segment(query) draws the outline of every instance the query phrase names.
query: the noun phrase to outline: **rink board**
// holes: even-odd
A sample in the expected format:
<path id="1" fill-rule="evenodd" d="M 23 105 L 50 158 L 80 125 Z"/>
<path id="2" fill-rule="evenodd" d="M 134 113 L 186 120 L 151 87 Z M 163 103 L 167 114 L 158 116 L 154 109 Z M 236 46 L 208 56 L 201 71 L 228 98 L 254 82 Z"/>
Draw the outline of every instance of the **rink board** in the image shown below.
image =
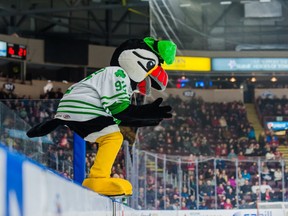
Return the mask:
<path id="1" fill-rule="evenodd" d="M 162 210 L 134 210 L 120 203 L 115 203 L 109 198 L 101 196 L 78 185 L 52 172 L 46 168 L 34 162 L 19 154 L 8 151 L 7 148 L 0 145 L 0 215 L 7 216 L 75 216 L 94 216 L 112 216 L 114 207 L 116 216 L 257 216 L 257 209 L 251 209 L 215 210 Z M 279 209 L 264 209 L 259 211 L 259 216 L 284 216 L 283 210 Z"/>

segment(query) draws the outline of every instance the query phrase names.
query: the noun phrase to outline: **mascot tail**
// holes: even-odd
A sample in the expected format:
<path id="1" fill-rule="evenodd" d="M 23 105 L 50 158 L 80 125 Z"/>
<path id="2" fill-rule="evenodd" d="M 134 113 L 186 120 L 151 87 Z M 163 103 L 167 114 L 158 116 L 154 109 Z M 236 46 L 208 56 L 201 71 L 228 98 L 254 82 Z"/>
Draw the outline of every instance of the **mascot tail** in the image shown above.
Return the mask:
<path id="1" fill-rule="evenodd" d="M 45 121 L 37 125 L 32 128 L 26 133 L 29 138 L 44 136 L 48 134 L 54 130 L 60 125 L 61 125 L 61 120 L 59 119 L 53 119 L 51 120 Z"/>

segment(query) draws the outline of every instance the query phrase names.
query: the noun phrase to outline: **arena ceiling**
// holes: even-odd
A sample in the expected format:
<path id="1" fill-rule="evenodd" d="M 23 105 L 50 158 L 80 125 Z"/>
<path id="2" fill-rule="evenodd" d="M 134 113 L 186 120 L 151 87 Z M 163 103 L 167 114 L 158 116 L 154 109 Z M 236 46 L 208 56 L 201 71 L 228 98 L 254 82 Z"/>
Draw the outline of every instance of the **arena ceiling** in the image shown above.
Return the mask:
<path id="1" fill-rule="evenodd" d="M 22 37 L 37 38 L 45 38 L 53 36 L 66 37 L 90 41 L 91 43 L 103 45 L 116 45 L 126 39 L 132 37 L 141 37 L 144 35 L 149 35 L 149 7 L 148 2 L 136 1 L 98 0 L 9 0 L 0 2 L 0 33 L 5 34 L 16 34 Z"/>
<path id="2" fill-rule="evenodd" d="M 1 0 L 0 5 L 0 34 L 16 34 L 21 37 L 38 38 L 46 38 L 51 36 L 68 37 L 76 39 L 87 40 L 92 43 L 96 44 L 114 46 L 129 38 L 146 36 L 152 34 L 153 36 L 170 38 L 177 41 L 179 48 L 183 49 L 206 50 L 268 50 L 287 50 L 288 38 L 288 0 L 152 0 L 148 1 L 134 0 Z"/>

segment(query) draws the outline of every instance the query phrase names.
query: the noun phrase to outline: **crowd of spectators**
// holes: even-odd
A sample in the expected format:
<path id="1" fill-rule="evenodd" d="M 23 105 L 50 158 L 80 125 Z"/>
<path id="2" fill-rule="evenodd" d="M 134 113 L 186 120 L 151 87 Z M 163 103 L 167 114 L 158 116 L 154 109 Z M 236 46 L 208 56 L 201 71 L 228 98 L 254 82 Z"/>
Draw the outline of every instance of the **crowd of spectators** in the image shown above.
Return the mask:
<path id="1" fill-rule="evenodd" d="M 159 126 L 140 129 L 138 139 L 138 147 L 145 151 L 153 152 L 157 155 L 166 154 L 167 158 L 171 155 L 181 155 L 182 160 L 190 158 L 191 162 L 181 166 L 181 178 L 183 182 L 181 186 L 184 192 L 179 193 L 179 184 L 167 183 L 165 196 L 158 191 L 163 187 L 163 176 L 153 180 L 154 184 L 149 186 L 147 178 L 153 176 L 150 169 L 142 173 L 147 179 L 144 185 L 140 183 L 139 195 L 144 189 L 148 183 L 147 193 L 143 196 L 139 196 L 138 203 L 138 208 L 159 209 L 212 209 L 216 207 L 224 209 L 239 208 L 255 208 L 257 200 L 266 201 L 281 201 L 287 199 L 286 189 L 287 185 L 282 184 L 288 180 L 288 169 L 283 173 L 284 166 L 281 162 L 282 154 L 277 148 L 283 141 L 271 130 L 265 130 L 256 138 L 254 129 L 248 120 L 245 105 L 240 101 L 213 103 L 205 102 L 200 98 L 192 98 L 186 101 L 177 96 L 170 95 L 165 102 L 173 106 L 173 119 L 163 121 Z M 179 166 L 176 162 L 171 167 L 167 161 L 168 173 L 172 175 L 179 174 Z M 208 158 L 212 158 L 209 163 L 205 162 Z M 259 166 L 258 158 L 262 162 Z M 197 157 L 198 163 L 194 162 Z M 144 177 L 140 175 L 141 180 Z"/>
<path id="2" fill-rule="evenodd" d="M 193 98 L 187 101 L 182 100 L 179 96 L 174 97 L 171 94 L 165 103 L 173 105 L 173 118 L 170 120 L 165 120 L 158 126 L 152 128 L 148 127 L 139 131 L 139 141 L 141 149 L 169 154 L 175 154 L 188 155 L 192 153 L 197 156 L 201 155 L 206 156 L 227 156 L 231 158 L 241 154 L 248 156 L 261 156 L 266 153 L 261 151 L 265 146 L 265 141 L 261 142 L 256 142 L 255 132 L 253 126 L 248 121 L 245 107 L 243 103 L 239 101 L 214 103 L 210 102 L 205 102 L 200 98 Z"/>
<path id="3" fill-rule="evenodd" d="M 280 98 L 276 96 L 272 95 L 262 95 L 264 96 L 259 96 L 256 101 L 256 104 L 258 108 L 261 115 L 262 116 L 288 116 L 288 99 L 285 94 Z"/>
<path id="4" fill-rule="evenodd" d="M 172 155 L 181 155 L 188 160 L 181 165 L 183 181 L 180 188 L 171 182 L 164 187 L 162 177 L 155 178 L 152 170 L 146 172 L 144 181 L 143 176 L 139 176 L 139 183 L 138 200 L 139 208 L 162 209 L 210 209 L 215 207 L 224 209 L 239 208 L 249 208 L 254 207 L 257 200 L 273 201 L 286 199 L 286 191 L 283 191 L 283 181 L 288 181 L 288 169 L 283 173 L 283 165 L 278 161 L 282 157 L 277 147 L 282 144 L 278 136 L 270 130 L 266 130 L 256 139 L 254 128 L 248 121 L 245 106 L 241 101 L 212 103 L 194 97 L 186 101 L 177 96 L 170 95 L 165 102 L 173 106 L 173 118 L 162 122 L 157 127 L 146 127 L 139 130 L 137 138 L 138 147 L 153 153 Z M 49 134 L 53 144 L 41 145 L 41 162 L 68 178 L 73 178 L 73 170 L 72 166 L 73 156 L 73 145 L 72 132 L 66 127 L 61 127 Z M 62 92 L 59 88 L 56 93 L 52 90 L 42 95 L 40 100 L 21 99 L 7 100 L 1 100 L 9 109 L 13 111 L 30 126 L 37 124 L 54 116 Z M 112 177 L 126 178 L 126 172 L 124 151 L 120 150 L 112 170 Z M 97 143 L 87 144 L 86 164 L 87 174 L 94 161 L 97 150 Z M 27 151 L 23 146 L 20 139 L 11 139 L 4 132 L 0 140 L 22 151 Z M 169 174 L 177 178 L 179 171 L 179 164 L 167 164 Z M 260 166 L 255 158 L 261 158 L 262 162 Z M 39 146 L 35 144 L 35 152 Z M 196 159 L 202 163 L 196 164 Z M 33 152 L 30 148 L 28 155 Z M 239 164 L 235 165 L 237 160 Z"/>
<path id="5" fill-rule="evenodd" d="M 182 161 L 181 172 L 177 161 L 172 165 L 167 157 L 167 176 L 163 180 L 163 175 L 159 174 L 155 175 L 156 169 L 150 168 L 146 170 L 139 171 L 139 178 L 147 181 L 139 180 L 139 185 L 138 208 L 141 209 L 192 209 L 190 210 L 204 208 L 211 209 L 256 208 L 257 201 L 268 202 L 288 200 L 287 193 L 288 168 L 283 172 L 283 165 L 280 161 L 268 160 L 263 159 L 260 164 L 251 160 L 238 160 L 238 162 L 221 158 L 213 158 L 206 160 L 192 160 L 193 165 L 193 169 L 189 169 L 192 163 L 188 164 L 182 157 Z M 178 173 L 174 176 L 178 181 L 182 180 L 181 184 L 178 182 L 171 181 L 169 176 L 173 175 L 172 166 L 178 167 L 174 174 Z M 143 166 L 144 161 L 140 161 Z"/>

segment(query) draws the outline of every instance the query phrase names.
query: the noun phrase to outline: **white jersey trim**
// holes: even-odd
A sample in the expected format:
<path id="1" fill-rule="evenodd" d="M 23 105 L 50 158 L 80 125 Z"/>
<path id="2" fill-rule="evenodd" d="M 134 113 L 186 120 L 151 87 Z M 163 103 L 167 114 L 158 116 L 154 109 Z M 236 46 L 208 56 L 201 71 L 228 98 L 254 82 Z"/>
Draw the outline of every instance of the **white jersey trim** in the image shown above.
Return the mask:
<path id="1" fill-rule="evenodd" d="M 114 124 L 116 125 L 111 125 L 105 128 L 100 131 L 91 133 L 91 134 L 88 135 L 83 139 L 92 143 L 96 141 L 99 137 L 112 133 L 117 132 L 121 131 L 120 130 L 118 126 L 118 125 Z"/>

